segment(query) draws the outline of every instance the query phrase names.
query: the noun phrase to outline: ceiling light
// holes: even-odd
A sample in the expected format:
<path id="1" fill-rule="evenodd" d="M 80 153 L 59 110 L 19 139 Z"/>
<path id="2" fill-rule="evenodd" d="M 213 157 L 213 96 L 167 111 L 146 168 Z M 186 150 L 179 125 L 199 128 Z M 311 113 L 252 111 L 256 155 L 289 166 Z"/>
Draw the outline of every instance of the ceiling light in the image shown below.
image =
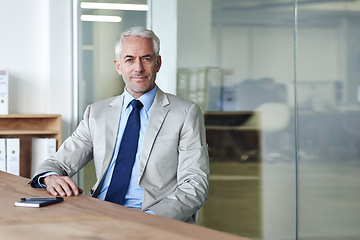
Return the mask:
<path id="1" fill-rule="evenodd" d="M 114 16 L 96 15 L 81 15 L 81 21 L 86 21 L 103 22 L 121 22 L 122 20 L 122 18 L 118 16 Z"/>
<path id="2" fill-rule="evenodd" d="M 140 11 L 148 11 L 148 5 L 144 4 L 130 4 L 110 3 L 105 3 L 87 2 L 82 2 L 80 6 L 81 8 L 86 9 L 96 9 L 115 10 L 121 10 Z"/>

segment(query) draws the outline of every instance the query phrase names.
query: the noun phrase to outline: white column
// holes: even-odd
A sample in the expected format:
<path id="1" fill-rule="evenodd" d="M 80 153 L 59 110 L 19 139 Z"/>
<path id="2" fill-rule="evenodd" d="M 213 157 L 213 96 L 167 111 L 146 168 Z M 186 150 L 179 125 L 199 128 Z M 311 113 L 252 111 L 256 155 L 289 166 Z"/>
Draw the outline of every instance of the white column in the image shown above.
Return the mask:
<path id="1" fill-rule="evenodd" d="M 175 94 L 176 92 L 176 80 L 177 58 L 177 14 L 177 0 L 153 0 L 149 2 L 150 8 L 149 13 L 148 24 L 150 29 L 151 28 L 160 39 L 160 54 L 162 57 L 162 66 L 158 75 L 156 81 L 158 85 L 163 91 Z"/>
<path id="2" fill-rule="evenodd" d="M 49 38 L 48 42 L 49 48 L 49 61 L 48 76 L 47 80 L 49 85 L 49 90 L 47 91 L 49 102 L 49 113 L 60 114 L 62 115 L 62 138 L 63 140 L 69 136 L 74 129 L 71 129 L 71 124 L 74 118 L 73 108 L 75 103 L 73 97 L 73 81 L 72 70 L 73 66 L 72 51 L 72 0 L 57 0 L 49 2 L 49 17 L 48 15 Z"/>

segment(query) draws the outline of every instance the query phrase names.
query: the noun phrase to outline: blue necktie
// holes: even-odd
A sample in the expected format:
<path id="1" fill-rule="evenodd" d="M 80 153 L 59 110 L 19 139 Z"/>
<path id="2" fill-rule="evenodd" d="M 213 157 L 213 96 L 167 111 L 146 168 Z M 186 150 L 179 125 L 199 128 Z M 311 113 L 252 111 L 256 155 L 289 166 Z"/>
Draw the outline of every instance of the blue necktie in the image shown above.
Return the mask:
<path id="1" fill-rule="evenodd" d="M 124 198 L 127 192 L 134 163 L 138 145 L 139 134 L 140 128 L 140 116 L 139 112 L 143 105 L 139 100 L 134 99 L 131 102 L 133 109 L 129 116 L 123 135 L 120 146 L 114 169 L 113 173 L 105 200 L 108 201 L 119 204 L 123 204 Z"/>

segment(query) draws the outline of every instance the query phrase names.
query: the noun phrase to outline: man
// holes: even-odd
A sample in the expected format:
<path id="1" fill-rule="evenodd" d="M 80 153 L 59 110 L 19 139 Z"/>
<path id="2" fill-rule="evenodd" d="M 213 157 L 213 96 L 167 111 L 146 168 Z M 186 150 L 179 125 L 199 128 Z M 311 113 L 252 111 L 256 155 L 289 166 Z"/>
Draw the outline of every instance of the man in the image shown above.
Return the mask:
<path id="1" fill-rule="evenodd" d="M 39 186 L 46 187 L 47 191 L 53 195 L 68 196 L 77 195 L 83 192 L 71 178 L 76 173 L 87 164 L 90 160 L 94 159 L 97 181 L 90 192 L 91 196 L 121 204 L 128 207 L 139 208 L 146 212 L 187 222 L 195 223 L 197 211 L 201 208 L 207 198 L 208 192 L 208 177 L 209 173 L 208 150 L 202 113 L 198 106 L 194 103 L 163 92 L 155 84 L 156 74 L 161 66 L 161 57 L 159 53 L 160 44 L 159 40 L 153 32 L 141 27 L 134 27 L 123 33 L 118 39 L 115 46 L 116 59 L 114 61 L 117 72 L 123 77 L 125 84 L 125 89 L 122 95 L 111 98 L 89 105 L 85 111 L 83 119 L 73 134 L 66 140 L 55 154 L 41 164 L 30 183 L 34 187 Z M 127 125 L 135 122 L 131 119 L 132 111 L 138 109 L 130 103 L 135 99 L 141 102 L 138 112 L 139 117 L 139 133 L 131 133 L 130 138 L 138 134 L 137 146 L 135 146 L 134 161 L 129 174 L 129 180 L 120 180 L 124 173 L 118 174 L 129 162 L 128 158 L 122 162 L 117 159 L 129 150 L 122 151 L 123 145 L 129 142 L 127 133 Z M 115 187 L 125 182 L 125 195 L 120 201 L 111 199 L 119 195 Z"/>

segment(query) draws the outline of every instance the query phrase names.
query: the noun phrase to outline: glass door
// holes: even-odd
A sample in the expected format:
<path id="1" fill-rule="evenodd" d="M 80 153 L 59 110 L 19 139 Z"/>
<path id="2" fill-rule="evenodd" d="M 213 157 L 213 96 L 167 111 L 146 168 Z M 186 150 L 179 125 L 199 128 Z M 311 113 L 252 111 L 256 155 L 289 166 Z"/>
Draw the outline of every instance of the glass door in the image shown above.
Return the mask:
<path id="1" fill-rule="evenodd" d="M 86 0 L 77 2 L 77 23 L 78 68 L 78 82 L 77 86 L 78 90 L 78 116 L 80 122 L 82 115 L 87 105 L 103 99 L 121 94 L 123 92 L 124 84 L 122 79 L 116 71 L 113 61 L 115 59 L 114 48 L 115 41 L 120 34 L 125 30 L 133 26 L 142 26 L 146 27 L 146 23 L 148 8 L 146 0 L 124 0 L 120 1 L 114 0 L 103 1 Z M 86 194 L 95 182 L 95 174 L 93 164 L 88 164 L 84 169 L 79 179 L 80 183 L 84 188 Z"/>

